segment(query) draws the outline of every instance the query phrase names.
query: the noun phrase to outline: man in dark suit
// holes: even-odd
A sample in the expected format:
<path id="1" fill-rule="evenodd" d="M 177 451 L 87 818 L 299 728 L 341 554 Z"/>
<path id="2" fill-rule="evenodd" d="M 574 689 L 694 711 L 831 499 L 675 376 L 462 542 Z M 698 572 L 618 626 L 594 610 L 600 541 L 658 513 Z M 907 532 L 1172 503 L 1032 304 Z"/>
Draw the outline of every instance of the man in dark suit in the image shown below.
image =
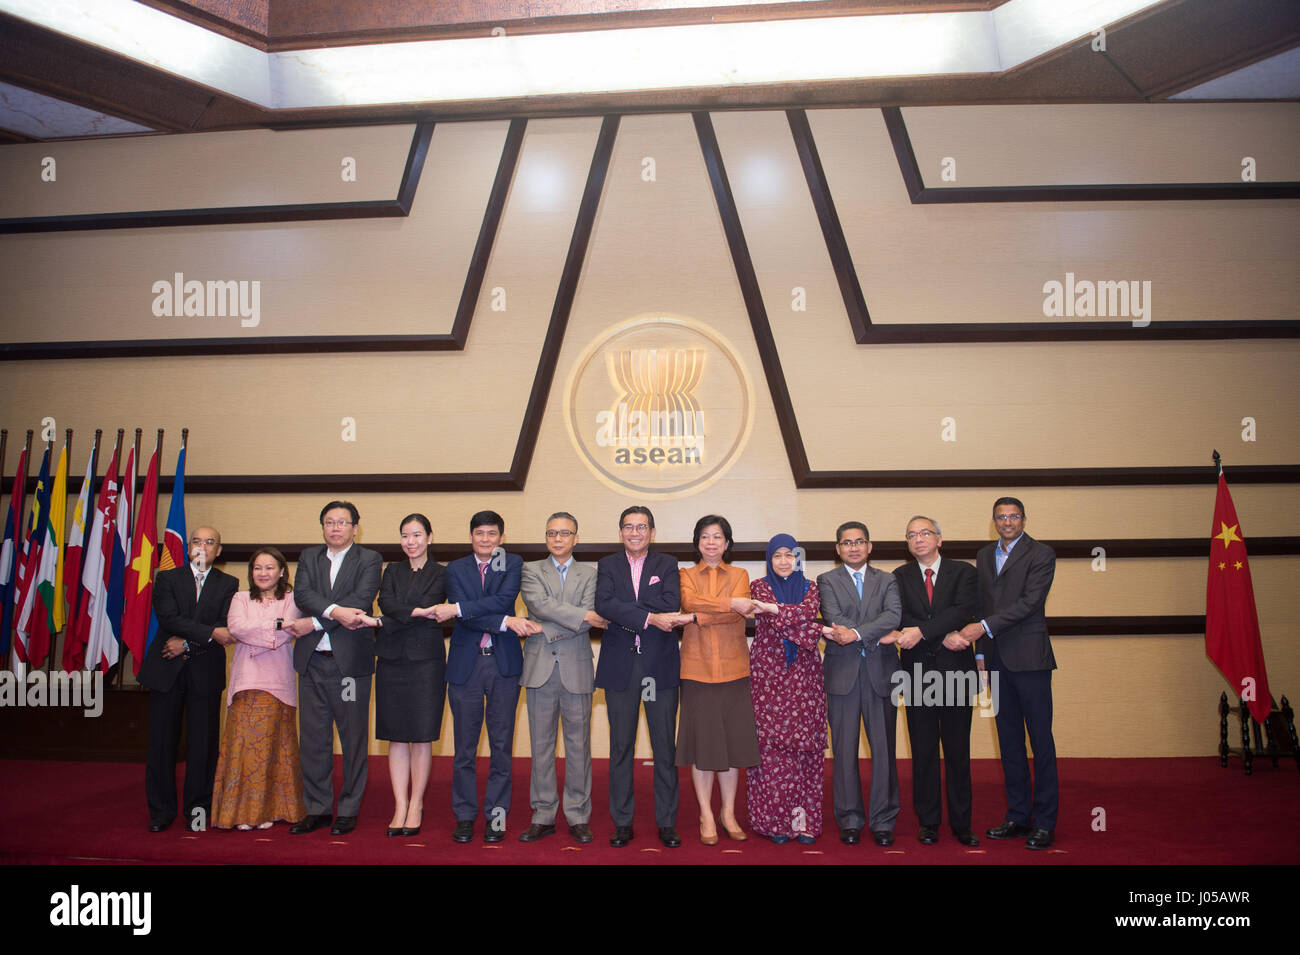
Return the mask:
<path id="1" fill-rule="evenodd" d="M 966 847 L 979 845 L 971 830 L 970 734 L 973 704 L 978 691 L 974 652 L 957 631 L 977 616 L 978 598 L 975 568 L 965 562 L 941 559 L 942 535 L 936 521 L 917 515 L 906 526 L 905 537 L 909 551 L 916 560 L 894 569 L 901 601 L 900 629 L 890 635 L 899 647 L 906 688 L 906 716 L 912 751 L 914 807 L 920 824 L 918 839 L 924 845 L 936 844 L 942 815 L 942 797 L 940 781 L 940 745 L 942 741 L 949 822 L 955 838 Z M 934 673 L 940 682 L 934 690 L 927 682 L 927 675 Z"/>
<path id="2" fill-rule="evenodd" d="M 473 553 L 449 563 L 446 569 L 448 602 L 434 609 L 438 621 L 456 618 L 446 667 L 455 748 L 452 785 L 452 808 L 457 821 L 452 838 L 459 843 L 470 842 L 478 812 L 476 769 L 478 745 L 485 720 L 490 748 L 490 764 L 483 808 L 486 824 L 483 841 L 496 844 L 504 839 L 512 792 L 512 753 L 522 660 L 520 637 L 541 632 L 541 625 L 513 614 L 521 586 L 522 558 L 504 551 L 504 519 L 491 510 L 478 512 L 470 520 L 470 541 Z"/>
<path id="3" fill-rule="evenodd" d="M 211 566 L 221 552 L 220 535 L 214 528 L 203 526 L 196 528 L 189 543 L 191 564 L 156 574 L 152 600 L 159 627 L 140 667 L 138 681 L 151 691 L 146 783 L 150 833 L 165 831 L 177 815 L 176 761 L 183 716 L 188 727 L 184 795 L 184 824 L 195 830 L 205 829 L 210 812 L 218 751 L 220 708 L 226 677 L 225 645 L 234 642 L 226 625 L 227 611 L 238 587 L 237 579 Z"/>
<path id="4" fill-rule="evenodd" d="M 284 627 L 298 637 L 294 649 L 294 666 L 299 675 L 300 752 L 306 817 L 290 829 L 291 834 L 305 834 L 330 823 L 334 805 L 333 776 L 333 730 L 337 726 L 342 749 L 344 780 L 330 834 L 345 835 L 355 829 L 368 773 L 369 705 L 375 654 L 374 631 L 362 622 L 371 614 L 380 582 L 381 555 L 355 543 L 360 514 L 349 501 L 331 501 L 319 513 L 325 544 L 305 549 L 299 557 L 292 596 L 305 617 Z"/>
<path id="5" fill-rule="evenodd" d="M 596 613 L 610 623 L 603 638 L 594 685 L 605 690 L 610 734 L 610 810 L 615 829 L 609 845 L 622 848 L 632 840 L 634 811 L 633 766 L 640 705 L 644 707 L 654 762 L 654 804 L 659 836 L 665 847 L 678 847 L 682 843 L 675 829 L 678 801 L 678 772 L 675 763 L 675 738 L 680 676 L 680 647 L 675 629 L 691 618 L 680 614 L 680 580 L 676 559 L 649 550 L 655 535 L 653 514 L 644 506 L 626 508 L 618 520 L 624 551 L 601 559 L 597 566 Z"/>
<path id="6" fill-rule="evenodd" d="M 982 619 L 965 627 L 960 634 L 970 642 L 982 638 L 997 699 L 996 721 L 1008 806 L 1004 824 L 986 831 L 991 839 L 1026 838 L 1026 848 L 1043 850 L 1053 843 L 1058 807 L 1058 780 L 1052 722 L 1051 672 L 1056 666 L 1046 625 L 1045 604 L 1054 577 L 1055 557 L 1053 549 L 1025 534 L 1025 506 L 1015 497 L 1003 497 L 994 502 L 993 519 L 999 540 L 981 549 L 976 557 Z M 1034 770 L 1031 784 L 1025 744 L 1026 728 L 1033 751 Z"/>
<path id="7" fill-rule="evenodd" d="M 891 846 L 900 800 L 895 758 L 897 712 L 891 702 L 892 674 L 900 668 L 896 647 L 881 640 L 895 630 L 901 618 L 897 582 L 892 575 L 867 566 L 872 546 L 866 525 L 852 520 L 841 525 L 836 531 L 836 547 L 842 566 L 817 577 L 826 642 L 824 669 L 833 758 L 833 807 L 844 844 L 858 844 L 862 827 L 868 824 L 875 842 L 881 846 Z M 865 725 L 872 762 L 869 814 L 864 812 L 858 754 L 859 725 Z"/>

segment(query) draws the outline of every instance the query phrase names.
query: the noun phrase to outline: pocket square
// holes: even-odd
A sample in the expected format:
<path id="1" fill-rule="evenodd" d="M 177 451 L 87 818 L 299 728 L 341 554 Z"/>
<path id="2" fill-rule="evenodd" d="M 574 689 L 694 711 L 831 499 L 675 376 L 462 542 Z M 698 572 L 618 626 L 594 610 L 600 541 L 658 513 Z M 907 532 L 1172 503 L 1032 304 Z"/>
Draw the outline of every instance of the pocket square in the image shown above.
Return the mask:
<path id="1" fill-rule="evenodd" d="M 657 575 L 653 575 L 648 582 L 649 585 L 653 585 L 661 582 L 661 578 Z"/>

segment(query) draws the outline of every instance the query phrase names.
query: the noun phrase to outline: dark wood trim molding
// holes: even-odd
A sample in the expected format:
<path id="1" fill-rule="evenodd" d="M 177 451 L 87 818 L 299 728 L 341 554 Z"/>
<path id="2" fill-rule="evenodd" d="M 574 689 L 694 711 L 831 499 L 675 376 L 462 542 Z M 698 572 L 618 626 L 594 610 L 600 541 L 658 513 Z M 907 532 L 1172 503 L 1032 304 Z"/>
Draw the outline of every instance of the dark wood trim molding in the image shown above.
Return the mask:
<path id="1" fill-rule="evenodd" d="M 154 210 L 112 213 L 8 218 L 0 220 L 0 234 L 21 234 L 112 229 L 309 221 L 344 219 L 404 217 L 408 215 L 416 192 L 434 127 L 433 122 L 423 122 L 416 125 L 396 198 L 386 200 Z"/>
<path id="2" fill-rule="evenodd" d="M 1009 202 L 1138 201 L 1300 199 L 1300 182 L 1288 181 L 1248 183 L 1147 183 L 1125 184 L 1035 185 L 926 188 L 899 106 L 886 106 L 881 109 L 910 199 L 915 204 Z"/>
<path id="3" fill-rule="evenodd" d="M 811 468 L 734 199 L 709 114 L 695 112 L 694 119 L 701 148 L 786 449 L 796 488 L 819 488 L 1096 486 L 1206 484 L 1218 479 L 1214 467 L 1141 467 L 937 470 L 815 470 Z M 795 140 L 842 291 L 850 289 L 844 305 L 852 317 L 856 310 L 851 291 L 857 286 L 856 278 L 849 280 L 841 271 L 852 271 L 846 245 L 806 119 L 801 124 L 791 113 L 791 127 Z M 1235 483 L 1294 483 L 1300 480 L 1300 466 L 1238 466 L 1231 472 Z M 873 344 L 882 326 L 869 324 L 864 303 L 855 330 Z M 926 335 L 926 330 L 935 326 L 891 326 L 916 336 L 915 341 L 959 340 Z M 991 335 L 999 334 L 1005 326 L 967 326 Z M 971 340 L 1022 340 L 1009 337 Z"/>
<path id="4" fill-rule="evenodd" d="M 527 120 L 517 119 L 511 121 L 450 333 L 418 335 L 294 336 L 75 342 L 0 343 L 0 360 L 270 354 L 297 354 L 339 352 L 355 353 L 464 350 L 504 207 L 517 165 Z M 424 124 L 412 143 L 397 201 L 409 215 L 426 156 L 434 125 Z"/>

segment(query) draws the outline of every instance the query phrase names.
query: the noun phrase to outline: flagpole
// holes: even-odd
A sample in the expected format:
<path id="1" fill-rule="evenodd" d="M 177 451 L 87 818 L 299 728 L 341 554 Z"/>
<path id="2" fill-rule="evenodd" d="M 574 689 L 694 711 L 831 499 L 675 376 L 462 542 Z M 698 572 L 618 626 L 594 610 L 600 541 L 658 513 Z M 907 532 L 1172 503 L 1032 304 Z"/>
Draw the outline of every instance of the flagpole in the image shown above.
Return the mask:
<path id="1" fill-rule="evenodd" d="M 83 517 L 83 531 L 81 545 L 83 567 L 93 521 L 91 514 L 96 502 L 96 479 L 99 448 L 102 437 L 102 429 L 95 429 L 90 456 L 89 480 L 91 485 L 87 493 L 88 506 Z M 69 619 L 79 620 L 82 600 L 82 586 L 79 578 L 73 589 L 75 601 L 69 604 Z M 80 577 L 80 569 L 77 576 Z"/>
<path id="2" fill-rule="evenodd" d="M 137 480 L 141 441 L 143 429 L 136 427 L 134 431 L 133 453 L 131 457 L 131 472 L 129 486 L 125 473 L 123 477 L 124 489 L 129 496 L 128 507 L 128 522 L 126 530 L 126 541 L 124 559 L 128 566 L 131 560 L 131 549 L 137 520 L 135 501 L 135 491 Z M 119 640 L 117 671 L 114 683 L 119 690 L 123 687 L 124 661 L 124 641 Z M 125 599 L 122 605 L 125 612 Z"/>
<path id="3" fill-rule="evenodd" d="M 1218 473 L 1221 477 L 1223 470 L 1221 459 L 1221 455 L 1215 448 L 1212 452 L 1213 461 L 1218 469 Z"/>

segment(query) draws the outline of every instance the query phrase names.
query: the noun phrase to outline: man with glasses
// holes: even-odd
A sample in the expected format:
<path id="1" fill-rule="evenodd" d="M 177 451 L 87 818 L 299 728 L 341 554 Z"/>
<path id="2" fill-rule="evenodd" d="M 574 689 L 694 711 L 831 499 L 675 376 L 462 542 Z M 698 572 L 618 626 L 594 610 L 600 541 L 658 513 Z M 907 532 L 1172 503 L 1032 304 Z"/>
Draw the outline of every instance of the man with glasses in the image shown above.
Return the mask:
<path id="1" fill-rule="evenodd" d="M 146 792 L 150 817 L 149 832 L 166 831 L 177 814 L 176 761 L 183 718 L 187 726 L 186 770 L 183 794 L 183 826 L 197 831 L 207 827 L 219 750 L 219 720 L 226 675 L 224 646 L 234 642 L 226 624 L 228 608 L 238 588 L 237 579 L 211 566 L 221 552 L 220 534 L 210 526 L 199 526 L 189 542 L 190 564 L 157 573 L 151 602 L 160 626 L 141 663 L 138 681 L 150 689 Z"/>
<path id="2" fill-rule="evenodd" d="M 654 762 L 654 806 L 660 841 L 672 849 L 682 844 L 675 828 L 678 803 L 678 774 L 675 762 L 675 736 L 680 674 L 680 647 L 675 629 L 692 619 L 680 613 L 680 580 L 676 559 L 650 550 L 655 534 L 653 515 L 648 508 L 634 505 L 620 514 L 619 533 L 625 550 L 599 560 L 595 612 L 610 623 L 603 640 L 594 685 L 605 690 L 610 734 L 610 810 L 615 829 L 609 845 L 624 848 L 633 838 L 634 795 L 633 788 L 634 751 L 641 703 L 644 707 Z"/>
<path id="3" fill-rule="evenodd" d="M 969 563 L 941 558 L 942 537 L 938 523 L 928 517 L 916 516 L 906 525 L 905 538 L 914 561 L 895 568 L 902 609 L 900 629 L 891 635 L 900 649 L 901 665 L 910 691 L 904 701 L 912 754 L 914 807 L 919 821 L 918 840 L 925 845 L 937 844 L 943 806 L 940 755 L 941 742 L 950 827 L 957 842 L 969 847 L 979 844 L 971 829 L 970 735 L 973 705 L 978 689 L 974 653 L 957 631 L 977 616 L 978 595 L 975 569 Z M 927 676 L 932 673 L 938 676 L 939 699 L 932 699 Z"/>
<path id="4" fill-rule="evenodd" d="M 333 777 L 333 730 L 337 727 L 342 749 L 344 780 L 330 834 L 343 835 L 354 831 L 367 778 L 370 694 L 375 654 L 374 630 L 363 625 L 371 613 L 380 582 L 381 555 L 353 542 L 359 526 L 359 512 L 349 501 L 331 501 L 319 514 L 325 544 L 304 549 L 299 558 L 292 597 L 305 616 L 283 628 L 298 637 L 294 649 L 294 666 L 299 675 L 300 752 L 306 817 L 290 829 L 291 834 L 306 834 L 330 823 L 334 806 Z"/>
<path id="5" fill-rule="evenodd" d="M 573 553 L 578 540 L 578 521 L 568 512 L 557 512 L 548 519 L 544 535 L 550 557 L 523 565 L 521 593 L 531 619 L 541 625 L 543 632 L 526 637 L 521 685 L 525 687 L 532 759 L 530 785 L 531 823 L 520 836 L 520 842 L 533 842 L 553 833 L 560 804 L 556 773 L 557 726 L 562 719 L 566 760 L 563 811 L 573 840 L 588 844 L 594 839 L 590 828 L 592 775 L 590 729 L 594 681 L 594 664 L 589 629 L 604 629 L 608 623 L 595 612 L 596 567 L 576 562 Z"/>
<path id="6" fill-rule="evenodd" d="M 876 845 L 887 846 L 894 842 L 893 830 L 901 804 L 895 758 L 897 712 L 890 699 L 893 673 L 899 669 L 899 658 L 891 634 L 900 622 L 900 600 L 895 576 L 867 566 L 872 547 L 866 524 L 853 521 L 841 524 L 836 533 L 836 547 L 841 566 L 818 577 L 826 647 L 824 669 L 833 759 L 833 805 L 842 843 L 858 844 L 863 826 L 869 826 Z M 869 813 L 864 812 L 858 754 L 859 724 L 865 725 L 872 762 Z"/>
<path id="7" fill-rule="evenodd" d="M 1002 496 L 993 505 L 993 521 L 999 539 L 978 551 L 977 566 L 982 619 L 962 629 L 961 637 L 971 642 L 982 638 L 990 672 L 997 672 L 999 696 L 996 722 L 1008 805 L 1004 822 L 986 833 L 993 840 L 1025 838 L 1028 849 L 1044 849 L 1053 844 L 1058 805 L 1058 781 L 1052 723 L 1051 671 L 1056 668 L 1046 624 L 1045 603 L 1054 578 L 1055 551 L 1025 533 L 1026 510 L 1020 499 Z M 1033 749 L 1034 769 L 1031 784 L 1025 744 L 1026 729 Z"/>

